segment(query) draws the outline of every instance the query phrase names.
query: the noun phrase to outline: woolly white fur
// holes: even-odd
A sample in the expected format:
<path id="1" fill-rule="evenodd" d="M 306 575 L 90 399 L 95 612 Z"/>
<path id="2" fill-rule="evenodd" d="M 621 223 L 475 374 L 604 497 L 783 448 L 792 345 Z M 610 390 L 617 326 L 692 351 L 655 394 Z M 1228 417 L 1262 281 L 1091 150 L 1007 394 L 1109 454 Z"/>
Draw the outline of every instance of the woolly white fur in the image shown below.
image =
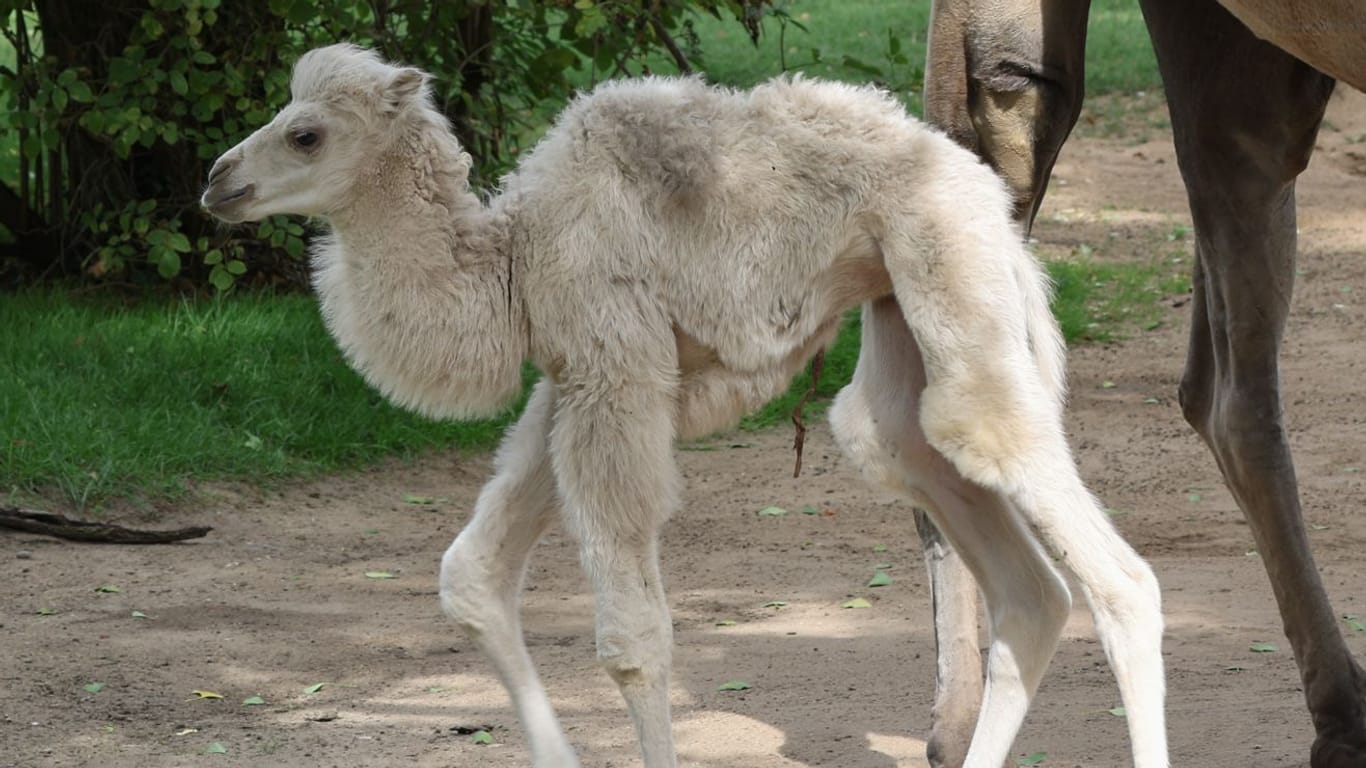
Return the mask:
<path id="1" fill-rule="evenodd" d="M 524 648 L 516 601 L 532 544 L 558 510 L 581 543 L 583 561 L 598 597 L 598 653 L 626 697 L 648 768 L 676 764 L 668 723 L 669 621 L 657 564 L 657 533 L 679 498 L 671 442 L 723 428 L 774 395 L 832 337 L 846 309 L 866 302 L 863 359 L 831 416 L 839 442 L 874 480 L 927 506 L 982 581 L 995 631 L 985 707 L 967 764 L 1000 766 L 1057 639 L 1070 597 L 1031 529 L 1083 579 L 1119 668 L 1137 668 L 1120 687 L 1145 740 L 1161 733 L 1160 615 L 1152 572 L 1118 538 L 1077 477 L 1061 429 L 1065 351 L 1049 309 L 1048 281 L 1009 220 L 1011 201 L 1001 182 L 971 154 L 907 116 L 894 99 L 872 88 L 786 77 L 744 92 L 710 87 L 697 79 L 655 78 L 607 83 L 574 101 L 486 204 L 468 187 L 469 160 L 434 107 L 422 72 L 384 63 L 373 53 L 343 44 L 309 52 L 295 66 L 292 102 L 273 121 L 220 159 L 204 203 L 222 217 L 244 221 L 283 211 L 321 216 L 332 230 L 313 255 L 316 288 L 329 329 L 352 364 L 391 400 L 431 416 L 461 418 L 499 411 L 521 390 L 520 365 L 529 358 L 546 376 L 500 454 L 496 476 L 443 562 L 442 603 L 492 660 L 515 699 L 537 767 L 576 765 Z M 317 151 L 302 151 L 290 138 L 310 130 L 322 136 Z M 962 498 L 981 498 L 985 523 L 975 523 Z M 213 203 L 234 189 L 248 190 L 235 202 Z"/>

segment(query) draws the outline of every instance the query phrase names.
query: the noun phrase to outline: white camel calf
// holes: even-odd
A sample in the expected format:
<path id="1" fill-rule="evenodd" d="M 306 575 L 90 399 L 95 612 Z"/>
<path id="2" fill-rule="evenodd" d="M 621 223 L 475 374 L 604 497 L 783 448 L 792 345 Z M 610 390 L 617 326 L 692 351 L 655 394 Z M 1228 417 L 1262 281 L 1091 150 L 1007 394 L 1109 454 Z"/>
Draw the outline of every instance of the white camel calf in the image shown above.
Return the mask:
<path id="1" fill-rule="evenodd" d="M 291 104 L 214 164 L 202 202 L 215 216 L 234 223 L 286 212 L 323 218 L 332 232 L 314 252 L 315 285 L 328 326 L 352 365 L 394 402 L 437 418 L 496 413 L 520 392 L 520 364 L 529 358 L 545 373 L 522 417 L 507 435 L 473 517 L 444 556 L 441 578 L 442 605 L 490 659 L 515 702 L 536 768 L 578 765 L 527 653 L 519 620 L 519 592 L 531 549 L 558 510 L 577 539 L 596 597 L 597 654 L 625 698 L 648 768 L 676 766 L 669 711 L 671 626 L 658 563 L 658 532 L 678 502 L 680 481 L 671 452 L 674 440 L 723 428 L 775 394 L 832 337 L 846 308 L 863 303 L 863 344 L 856 375 L 830 412 L 837 441 L 873 480 L 926 507 L 982 585 L 991 633 L 985 700 L 966 764 L 972 768 L 1001 768 L 1058 639 L 1071 602 L 1068 589 L 1044 547 L 1075 575 L 1089 601 L 1127 709 L 1136 766 L 1167 766 L 1159 593 L 1152 571 L 1121 539 L 1079 479 L 1061 426 L 1065 353 L 1049 309 L 1047 280 L 1010 223 L 1011 200 L 994 174 L 966 151 L 908 117 L 892 99 L 871 88 L 784 78 L 745 92 L 711 88 L 694 78 L 610 82 L 575 100 L 487 205 L 468 188 L 469 162 L 429 95 L 426 75 L 350 45 L 310 51 L 294 67 Z"/>

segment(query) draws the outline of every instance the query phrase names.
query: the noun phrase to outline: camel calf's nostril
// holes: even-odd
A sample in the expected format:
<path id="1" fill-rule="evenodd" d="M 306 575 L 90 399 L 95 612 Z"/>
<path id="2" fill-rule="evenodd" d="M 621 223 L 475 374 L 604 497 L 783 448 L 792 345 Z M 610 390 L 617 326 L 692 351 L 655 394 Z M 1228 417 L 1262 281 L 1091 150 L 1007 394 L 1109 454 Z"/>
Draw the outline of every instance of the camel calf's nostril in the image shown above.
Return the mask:
<path id="1" fill-rule="evenodd" d="M 212 184 L 221 177 L 226 175 L 232 168 L 234 163 L 221 158 L 216 161 L 211 170 L 208 177 L 208 183 Z"/>

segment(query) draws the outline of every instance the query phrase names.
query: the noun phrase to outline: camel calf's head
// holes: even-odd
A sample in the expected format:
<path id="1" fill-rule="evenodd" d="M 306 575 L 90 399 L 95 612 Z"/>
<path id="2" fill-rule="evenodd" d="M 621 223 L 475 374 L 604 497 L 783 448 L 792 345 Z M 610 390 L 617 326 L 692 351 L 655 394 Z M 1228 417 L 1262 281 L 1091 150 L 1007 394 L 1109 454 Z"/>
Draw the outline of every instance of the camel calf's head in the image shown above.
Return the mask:
<path id="1" fill-rule="evenodd" d="M 200 203 L 206 211 L 227 222 L 255 221 L 278 213 L 328 217 L 345 208 L 354 185 L 376 181 L 373 166 L 412 121 L 406 118 L 417 112 L 429 119 L 434 112 L 426 84 L 429 77 L 418 69 L 388 65 L 374 53 L 345 43 L 309 51 L 296 62 L 291 82 L 291 101 L 272 120 L 216 160 Z"/>

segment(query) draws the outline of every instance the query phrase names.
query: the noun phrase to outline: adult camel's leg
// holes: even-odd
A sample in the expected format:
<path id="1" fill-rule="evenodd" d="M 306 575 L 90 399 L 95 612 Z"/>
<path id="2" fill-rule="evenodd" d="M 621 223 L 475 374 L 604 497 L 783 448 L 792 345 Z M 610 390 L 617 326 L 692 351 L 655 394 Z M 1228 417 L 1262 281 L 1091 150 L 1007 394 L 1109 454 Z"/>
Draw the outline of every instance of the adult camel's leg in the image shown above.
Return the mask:
<path id="1" fill-rule="evenodd" d="M 1016 201 L 1015 214 L 1025 232 L 1031 227 L 1057 154 L 1079 115 L 1083 96 L 1085 32 L 1090 0 L 935 0 L 932 10 L 925 83 L 925 118 L 960 144 L 977 152 L 1005 178 Z M 982 697 L 982 663 L 979 649 L 977 586 L 965 564 L 948 545 L 923 510 L 916 509 L 916 524 L 921 536 L 933 600 L 937 659 L 936 695 L 926 756 L 935 768 L 962 765 L 975 724 Z"/>
<path id="2" fill-rule="evenodd" d="M 1212 0 L 1143 0 L 1142 6 L 1155 45 L 1169 101 L 1179 163 L 1188 190 L 1196 237 L 1195 303 L 1188 358 L 1180 392 L 1185 416 L 1209 445 L 1232 492 L 1245 513 L 1264 561 L 1301 674 L 1317 736 L 1310 761 L 1315 768 L 1343 768 L 1366 765 L 1366 725 L 1363 721 L 1363 674 L 1347 649 L 1320 580 L 1303 525 L 1293 465 L 1282 422 L 1278 366 L 1279 348 L 1292 290 L 1296 247 L 1294 180 L 1308 162 L 1333 81 L 1258 38 Z"/>

